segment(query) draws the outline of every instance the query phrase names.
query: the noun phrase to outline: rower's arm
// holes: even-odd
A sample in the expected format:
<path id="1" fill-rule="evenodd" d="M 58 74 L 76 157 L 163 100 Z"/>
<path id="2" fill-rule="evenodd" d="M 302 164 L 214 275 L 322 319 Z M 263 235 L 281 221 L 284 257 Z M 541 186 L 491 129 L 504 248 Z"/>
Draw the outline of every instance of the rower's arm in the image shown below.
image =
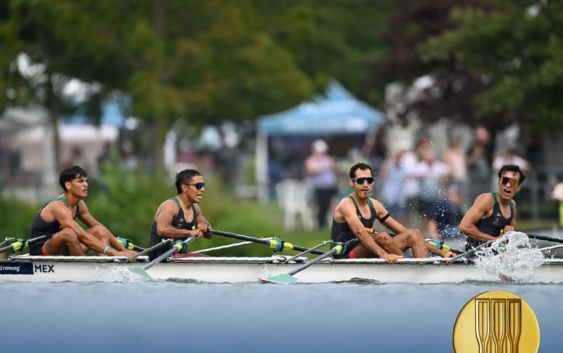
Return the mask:
<path id="1" fill-rule="evenodd" d="M 407 230 L 406 228 L 397 221 L 390 215 L 381 223 L 381 224 L 396 234 L 402 233 Z M 383 205 L 378 201 L 372 198 L 371 200 L 377 213 L 377 219 L 381 219 L 389 214 Z"/>
<path id="2" fill-rule="evenodd" d="M 195 204 L 195 207 L 198 215 L 197 219 L 198 229 L 199 227 L 200 229 L 199 224 L 206 224 L 209 230 L 210 229 L 212 228 L 211 225 L 202 214 L 201 208 L 200 208 L 198 204 Z M 203 234 L 204 239 L 205 238 L 208 239 L 212 239 L 214 235 L 214 234 L 209 231 L 208 231 Z"/>
<path id="3" fill-rule="evenodd" d="M 61 228 L 73 230 L 77 236 L 79 241 L 85 245 L 90 249 L 98 253 L 103 253 L 106 247 L 106 245 L 92 235 L 88 233 L 73 219 L 71 211 L 66 207 L 62 205 L 58 205 L 54 204 L 50 209 L 52 215 L 60 224 Z M 110 248 L 105 253 L 110 256 L 116 256 L 120 253 L 114 249 Z"/>
<path id="4" fill-rule="evenodd" d="M 90 214 L 86 205 L 84 201 L 81 201 L 78 206 L 79 206 L 79 213 L 78 217 L 84 224 L 90 228 L 96 226 L 100 226 L 106 228 L 106 229 L 110 235 L 109 240 L 111 246 L 121 251 L 125 251 L 127 250 L 115 237 L 105 226 L 98 221 Z"/>
<path id="5" fill-rule="evenodd" d="M 362 223 L 358 217 L 355 207 L 351 200 L 345 198 L 337 207 L 337 211 L 341 214 L 354 234 L 359 240 L 367 249 L 373 253 L 378 255 L 379 257 L 383 257 L 386 253 L 373 239 L 368 233 L 365 229 Z"/>
<path id="6" fill-rule="evenodd" d="M 477 229 L 476 224 L 494 205 L 494 200 L 490 194 L 483 194 L 478 196 L 473 205 L 468 211 L 462 220 L 459 229 L 461 233 L 469 237 L 479 241 L 486 241 L 495 240 L 496 238 L 488 234 L 482 232 Z"/>
<path id="7" fill-rule="evenodd" d="M 517 206 L 515 201 L 513 199 L 513 213 L 514 211 L 513 220 L 512 218 L 511 226 L 514 227 L 515 231 L 517 228 Z"/>
<path id="8" fill-rule="evenodd" d="M 168 200 L 162 204 L 160 212 L 157 217 L 156 221 L 157 225 L 157 231 L 156 229 L 158 235 L 167 238 L 182 238 L 194 235 L 194 231 L 183 229 L 178 229 L 171 225 L 174 218 L 178 213 L 178 207 L 174 201 Z"/>

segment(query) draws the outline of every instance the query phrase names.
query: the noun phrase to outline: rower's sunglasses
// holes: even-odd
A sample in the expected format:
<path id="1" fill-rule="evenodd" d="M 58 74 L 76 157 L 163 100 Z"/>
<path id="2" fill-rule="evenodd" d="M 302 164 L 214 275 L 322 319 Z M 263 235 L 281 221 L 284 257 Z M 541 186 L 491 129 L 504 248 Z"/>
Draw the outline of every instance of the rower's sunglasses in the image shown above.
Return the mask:
<path id="1" fill-rule="evenodd" d="M 499 182 L 501 185 L 505 185 L 509 182 L 511 187 L 516 187 L 519 185 L 519 181 L 515 179 L 507 177 L 501 177 L 500 179 L 499 177 Z"/>
<path id="2" fill-rule="evenodd" d="M 200 190 L 205 187 L 205 183 L 203 182 L 197 182 L 199 183 L 185 184 L 187 185 L 191 185 L 195 186 L 197 190 Z"/>
<path id="3" fill-rule="evenodd" d="M 354 178 L 351 180 L 354 180 L 358 185 L 362 185 L 367 181 L 368 184 L 372 184 L 374 182 L 374 178 L 372 177 L 362 177 L 358 178 Z"/>

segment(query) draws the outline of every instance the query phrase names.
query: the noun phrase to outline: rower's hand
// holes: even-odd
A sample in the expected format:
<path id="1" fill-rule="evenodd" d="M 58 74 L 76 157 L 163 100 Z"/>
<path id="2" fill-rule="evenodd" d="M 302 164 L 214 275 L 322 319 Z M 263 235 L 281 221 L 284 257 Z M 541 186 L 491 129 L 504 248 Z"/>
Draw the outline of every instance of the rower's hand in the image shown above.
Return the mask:
<path id="1" fill-rule="evenodd" d="M 118 256 L 125 256 L 129 258 L 130 258 L 136 255 L 137 253 L 135 251 L 129 250 L 123 250 L 125 251 L 120 251 L 118 252 Z"/>
<path id="2" fill-rule="evenodd" d="M 515 231 L 515 228 L 512 226 L 508 225 L 504 227 L 503 232 L 505 234 L 510 231 Z"/>
<path id="3" fill-rule="evenodd" d="M 206 223 L 198 223 L 197 225 L 197 229 L 201 230 L 202 233 L 207 233 L 211 227 Z"/>
<path id="4" fill-rule="evenodd" d="M 380 257 L 383 258 L 387 263 L 394 264 L 398 263 L 398 260 L 402 258 L 404 258 L 404 256 L 401 256 L 393 254 L 386 253 Z"/>
<path id="5" fill-rule="evenodd" d="M 192 236 L 190 237 L 196 236 L 198 239 L 202 237 L 203 235 L 203 233 L 201 229 L 196 229 L 189 232 L 191 232 L 190 236 Z"/>

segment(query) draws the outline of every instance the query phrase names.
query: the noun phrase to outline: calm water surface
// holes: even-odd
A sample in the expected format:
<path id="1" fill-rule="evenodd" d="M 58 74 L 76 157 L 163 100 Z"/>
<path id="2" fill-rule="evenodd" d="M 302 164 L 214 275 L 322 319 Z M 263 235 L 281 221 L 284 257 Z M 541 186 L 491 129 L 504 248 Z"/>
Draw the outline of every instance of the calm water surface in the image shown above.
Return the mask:
<path id="1" fill-rule="evenodd" d="M 563 285 L 518 285 L 473 283 L 452 285 L 382 285 L 353 283 L 276 285 L 255 283 L 239 284 L 208 284 L 161 282 L 135 283 L 26 283 L 0 282 L 0 296 L 2 300 L 2 318 L 0 326 L 1 352 L 260 352 L 434 352 L 453 352 L 452 339 L 453 325 L 460 310 L 473 296 L 489 290 L 507 290 L 520 296 L 532 307 L 540 324 L 541 334 L 540 352 L 563 352 Z"/>

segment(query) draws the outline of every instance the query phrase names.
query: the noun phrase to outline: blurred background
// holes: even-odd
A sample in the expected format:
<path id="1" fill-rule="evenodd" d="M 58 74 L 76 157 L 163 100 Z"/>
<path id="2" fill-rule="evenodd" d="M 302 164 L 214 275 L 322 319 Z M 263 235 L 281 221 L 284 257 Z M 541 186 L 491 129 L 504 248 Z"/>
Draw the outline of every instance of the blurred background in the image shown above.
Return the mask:
<path id="1" fill-rule="evenodd" d="M 174 176 L 180 169 L 197 168 L 208 183 L 201 208 L 216 229 L 260 237 L 278 237 L 306 247 L 330 238 L 331 213 L 338 201 L 350 192 L 348 170 L 357 160 L 371 162 L 376 180 L 373 195 L 404 225 L 421 229 L 427 238 L 441 238 L 447 226 L 455 226 L 478 194 L 496 190 L 496 175 L 502 164 L 519 164 L 526 172 L 526 180 L 517 198 L 520 230 L 558 232 L 563 225 L 563 99 L 563 3 L 554 1 L 482 0 L 283 0 L 4 0 L 0 2 L 0 223 L 3 237 L 27 238 L 33 216 L 46 201 L 62 193 L 57 179 L 62 168 L 78 164 L 88 171 L 90 194 L 86 200 L 91 213 L 115 234 L 146 247 L 154 214 L 160 203 L 175 194 Z M 271 250 L 252 245 L 222 250 L 225 255 L 269 255 Z M 225 244 L 227 239 L 197 241 L 199 248 Z"/>

